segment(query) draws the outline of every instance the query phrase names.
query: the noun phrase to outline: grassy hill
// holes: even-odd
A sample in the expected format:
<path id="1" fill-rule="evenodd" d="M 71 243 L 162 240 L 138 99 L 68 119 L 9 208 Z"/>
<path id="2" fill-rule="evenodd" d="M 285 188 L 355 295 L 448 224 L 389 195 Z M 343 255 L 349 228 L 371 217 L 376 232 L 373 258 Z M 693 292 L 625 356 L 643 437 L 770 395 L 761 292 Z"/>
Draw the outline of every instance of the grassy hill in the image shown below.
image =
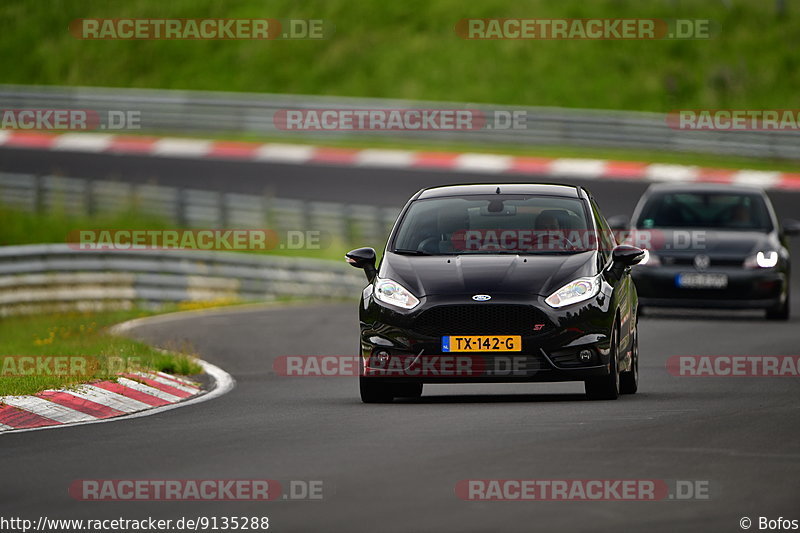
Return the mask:
<path id="1" fill-rule="evenodd" d="M 684 107 L 796 108 L 800 76 L 800 8 L 788 2 L 787 13 L 778 14 L 776 0 L 566 0 L 482 0 L 476 3 L 459 0 L 410 0 L 403 2 L 327 0 L 302 1 L 132 0 L 113 2 L 90 0 L 49 1 L 5 0 L 0 6 L 4 34 L 0 42 L 0 55 L 4 58 L 0 83 L 118 86 L 363 96 L 662 111 Z M 67 31 L 71 19 L 93 17 L 116 18 L 320 18 L 335 26 L 335 35 L 320 41 L 81 41 Z M 535 41 L 525 40 L 485 41 L 459 39 L 453 28 L 459 19 L 473 17 L 548 18 L 711 18 L 718 30 L 713 39 L 674 41 Z"/>

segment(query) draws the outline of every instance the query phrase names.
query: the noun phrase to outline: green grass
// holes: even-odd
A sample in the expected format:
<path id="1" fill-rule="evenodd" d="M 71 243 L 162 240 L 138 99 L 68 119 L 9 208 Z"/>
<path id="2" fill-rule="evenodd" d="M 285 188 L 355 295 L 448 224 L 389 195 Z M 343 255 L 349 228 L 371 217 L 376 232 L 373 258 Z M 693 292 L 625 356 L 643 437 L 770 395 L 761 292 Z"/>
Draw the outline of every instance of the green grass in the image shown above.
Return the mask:
<path id="1" fill-rule="evenodd" d="M 186 375 L 201 373 L 202 369 L 192 358 L 192 350 L 187 346 L 176 346 L 169 352 L 163 352 L 135 340 L 110 335 L 106 330 L 109 326 L 129 319 L 154 314 L 146 311 L 135 310 L 97 313 L 69 313 L 8 317 L 0 321 L 0 351 L 5 371 L 0 374 L 0 396 L 32 394 L 45 389 L 67 387 L 92 380 L 114 378 L 115 370 L 131 368 L 148 369 Z M 47 374 L 40 370 L 33 375 L 9 375 L 19 368 L 18 364 L 5 361 L 10 356 L 81 356 L 87 359 L 71 359 L 85 362 L 81 365 L 87 371 Z"/>
<path id="2" fill-rule="evenodd" d="M 89 216 L 71 214 L 59 208 L 43 213 L 31 213 L 0 205 L 0 245 L 12 245 L 42 243 L 67 243 L 69 232 L 80 230 L 115 229 L 126 229 L 137 230 L 150 229 L 155 230 L 168 229 L 172 226 L 161 217 L 151 215 L 134 209 L 118 212 L 113 212 Z"/>
<path id="3" fill-rule="evenodd" d="M 73 215 L 59 209 L 43 213 L 32 213 L 11 208 L 0 205 L 0 245 L 14 245 L 48 243 L 68 243 L 68 235 L 71 231 L 86 230 L 149 230 L 182 229 L 163 218 L 134 209 L 111 213 L 99 214 L 93 216 Z M 319 249 L 308 248 L 259 250 L 255 251 L 241 250 L 232 250 L 238 253 L 254 253 L 292 257 L 307 257 L 319 259 L 340 260 L 349 248 L 347 244 L 337 239 L 324 242 L 324 246 Z"/>
<path id="4" fill-rule="evenodd" d="M 142 87 L 424 99 L 491 103 L 663 111 L 681 108 L 795 108 L 800 80 L 800 47 L 796 46 L 800 13 L 797 3 L 787 2 L 787 14 L 777 15 L 775 0 L 592 0 L 484 0 L 480 2 L 411 0 L 404 2 L 326 0 L 292 1 L 134 0 L 113 3 L 102 0 L 68 0 L 45 2 L 7 0 L 0 5 L 0 19 L 6 32 L 0 43 L 0 56 L 7 58 L 0 81 L 8 83 Z M 133 17 L 162 18 L 320 18 L 335 26 L 334 36 L 317 41 L 88 41 L 75 39 L 67 32 L 70 20 L 91 17 L 122 18 Z M 469 41 L 458 38 L 453 28 L 459 19 L 472 17 L 573 18 L 708 18 L 718 29 L 714 38 L 703 40 L 624 41 L 620 40 L 505 40 Z"/>

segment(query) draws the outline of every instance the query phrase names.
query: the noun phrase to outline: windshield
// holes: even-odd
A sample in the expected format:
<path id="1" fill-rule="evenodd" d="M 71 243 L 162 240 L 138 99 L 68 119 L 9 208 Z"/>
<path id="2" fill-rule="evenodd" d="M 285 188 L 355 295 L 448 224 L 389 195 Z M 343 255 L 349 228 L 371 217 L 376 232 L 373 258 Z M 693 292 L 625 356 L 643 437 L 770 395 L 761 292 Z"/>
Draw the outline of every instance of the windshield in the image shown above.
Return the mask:
<path id="1" fill-rule="evenodd" d="M 412 204 L 400 223 L 391 252 L 424 255 L 499 253 L 576 253 L 596 248 L 596 242 L 585 237 L 593 232 L 588 231 L 585 203 L 578 199 L 551 196 L 483 195 L 477 196 L 451 197 L 417 200 Z"/>
<path id="2" fill-rule="evenodd" d="M 689 227 L 753 231 L 768 231 L 772 229 L 772 224 L 763 198 L 759 194 L 700 192 L 675 192 L 656 195 L 650 198 L 643 209 L 636 224 L 640 228 L 682 228 Z"/>

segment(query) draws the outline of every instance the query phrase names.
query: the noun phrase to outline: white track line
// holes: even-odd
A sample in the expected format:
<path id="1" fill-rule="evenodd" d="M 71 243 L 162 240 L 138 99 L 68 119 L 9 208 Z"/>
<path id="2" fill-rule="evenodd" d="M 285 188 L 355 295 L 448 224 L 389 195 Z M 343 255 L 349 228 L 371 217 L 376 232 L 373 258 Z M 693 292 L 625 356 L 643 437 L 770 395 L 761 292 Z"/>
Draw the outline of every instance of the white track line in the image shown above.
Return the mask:
<path id="1" fill-rule="evenodd" d="M 363 149 L 358 152 L 355 159 L 355 164 L 359 166 L 389 167 L 396 168 L 408 167 L 412 165 L 416 155 L 413 151 L 394 150 L 382 149 Z"/>
<path id="2" fill-rule="evenodd" d="M 696 181 L 699 176 L 699 171 L 698 167 L 693 166 L 669 164 L 651 164 L 646 167 L 645 174 L 645 179 L 653 181 L 674 181 L 679 182 Z"/>
<path id="3" fill-rule="evenodd" d="M 152 153 L 157 155 L 172 156 L 187 156 L 191 157 L 208 155 L 211 151 L 212 141 L 176 138 L 162 138 L 155 142 L 153 146 Z"/>
<path id="4" fill-rule="evenodd" d="M 283 162 L 294 163 L 303 163 L 311 160 L 316 149 L 314 146 L 306 145 L 296 145 L 274 143 L 262 145 L 256 152 L 254 158 L 258 160 Z"/>
<path id="5" fill-rule="evenodd" d="M 156 373 L 156 374 L 167 379 L 174 380 L 184 384 L 190 386 L 197 388 L 197 384 L 189 380 L 176 375 L 170 375 L 160 371 Z"/>
<path id="6" fill-rule="evenodd" d="M 513 164 L 513 157 L 500 155 L 486 154 L 465 153 L 456 157 L 454 170 L 466 172 L 491 173 L 501 173 L 509 170 Z"/>
<path id="7" fill-rule="evenodd" d="M 109 134 L 81 133 L 66 133 L 58 136 L 53 145 L 54 150 L 76 151 L 89 152 L 100 152 L 105 150 L 111 146 L 113 136 Z"/>
<path id="8" fill-rule="evenodd" d="M 98 420 L 95 417 L 55 403 L 38 397 L 30 396 L 8 396 L 1 399 L 2 403 L 25 410 L 34 414 L 65 424 Z"/>
<path id="9" fill-rule="evenodd" d="M 154 374 L 142 372 L 131 372 L 132 376 L 133 375 L 152 380 L 158 383 L 169 386 L 188 393 L 193 394 L 197 393 L 200 389 L 196 387 L 192 387 L 180 384 L 170 380 Z"/>
<path id="10" fill-rule="evenodd" d="M 173 403 L 180 401 L 181 398 L 163 391 L 123 377 L 119 377 L 118 381 L 120 384 L 132 389 L 161 399 Z"/>
<path id="11" fill-rule="evenodd" d="M 555 175 L 562 176 L 586 178 L 601 178 L 605 173 L 605 169 L 607 161 L 603 160 L 589 159 L 582 159 L 560 158 L 553 160 L 549 167 L 550 171 Z"/>
<path id="12" fill-rule="evenodd" d="M 137 412 L 152 407 L 151 405 L 93 385 L 85 385 L 72 390 L 62 391 L 80 398 L 87 400 L 127 413 Z"/>
<path id="13" fill-rule="evenodd" d="M 770 188 L 778 184 L 781 180 L 782 173 L 773 171 L 742 170 L 735 173 L 732 179 L 732 183 L 738 185 L 755 186 L 765 188 Z"/>
<path id="14" fill-rule="evenodd" d="M 205 361 L 197 359 L 196 362 L 203 368 L 204 372 L 211 376 L 215 383 L 215 387 L 210 391 L 187 399 L 181 402 L 153 408 L 127 415 L 103 419 L 96 419 L 89 421 L 60 425 L 21 429 L 14 429 L 2 432 L 0 436 L 7 434 L 14 434 L 23 432 L 69 428 L 83 425 L 122 421 L 134 418 L 146 417 L 174 409 L 180 408 L 214 399 L 227 393 L 235 387 L 235 381 L 232 376 L 219 367 Z"/>

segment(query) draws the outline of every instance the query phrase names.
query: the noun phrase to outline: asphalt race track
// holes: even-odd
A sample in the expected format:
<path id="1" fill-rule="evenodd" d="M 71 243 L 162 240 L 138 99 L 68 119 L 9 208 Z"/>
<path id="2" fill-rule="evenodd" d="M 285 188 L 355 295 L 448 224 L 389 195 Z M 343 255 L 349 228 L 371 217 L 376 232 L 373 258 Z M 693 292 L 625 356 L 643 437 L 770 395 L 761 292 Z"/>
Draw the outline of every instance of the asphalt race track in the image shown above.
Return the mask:
<path id="1" fill-rule="evenodd" d="M 7 435 L 0 438 L 0 516 L 67 518 L 170 518 L 206 516 L 268 516 L 273 531 L 740 531 L 739 518 L 751 517 L 756 531 L 758 517 L 800 519 L 796 497 L 800 492 L 800 409 L 797 378 L 690 378 L 670 376 L 664 365 L 672 355 L 797 355 L 800 327 L 800 274 L 796 266 L 793 278 L 794 316 L 789 323 L 766 322 L 758 312 L 664 312 L 648 314 L 640 320 L 641 393 L 609 402 L 584 401 L 582 384 L 478 385 L 428 385 L 421 400 L 382 405 L 361 404 L 355 378 L 287 378 L 272 372 L 272 360 L 280 355 L 353 354 L 357 341 L 357 308 L 353 302 L 223 312 L 137 328 L 135 336 L 162 345 L 189 341 L 206 360 L 229 371 L 238 383 L 233 391 L 213 401 L 128 421 Z M 160 183 L 256 192 L 270 186 L 281 197 L 310 197 L 396 205 L 424 185 L 461 181 L 500 180 L 504 177 L 413 171 L 397 171 L 65 154 L 4 149 L 0 151 L 0 170 L 39 172 L 47 165 L 60 166 L 66 175 L 87 176 L 116 167 L 118 179 L 158 178 Z M 216 479 L 322 480 L 323 501 L 225 502 L 79 502 L 68 496 L 68 485 L 78 479 Z M 464 502 L 455 495 L 456 482 L 468 479 L 651 479 L 708 481 L 709 500 L 638 502 Z M 580 182 L 590 187 L 606 215 L 629 213 L 646 183 Z M 800 218 L 797 194 L 771 192 L 779 217 Z M 800 242 L 792 245 L 796 263 L 800 258 Z"/>

